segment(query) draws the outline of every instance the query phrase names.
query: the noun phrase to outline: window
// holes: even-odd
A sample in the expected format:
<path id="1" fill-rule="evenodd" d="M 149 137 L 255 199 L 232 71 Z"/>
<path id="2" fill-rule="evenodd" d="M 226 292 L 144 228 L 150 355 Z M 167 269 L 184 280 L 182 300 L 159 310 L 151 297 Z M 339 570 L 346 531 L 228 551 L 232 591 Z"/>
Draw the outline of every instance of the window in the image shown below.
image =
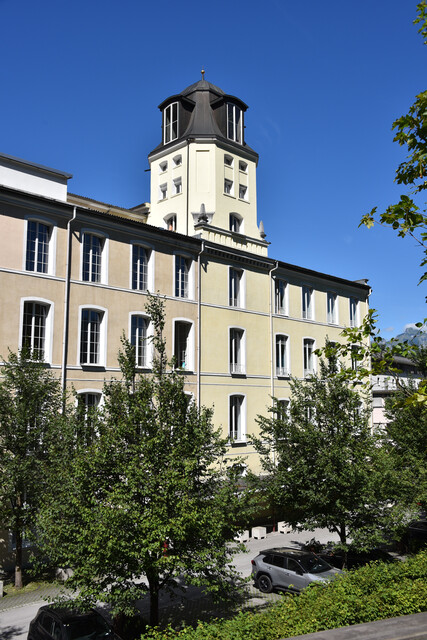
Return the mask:
<path id="1" fill-rule="evenodd" d="M 241 217 L 233 213 L 230 213 L 229 218 L 229 227 L 230 231 L 235 232 L 240 232 L 242 222 Z"/>
<path id="2" fill-rule="evenodd" d="M 79 391 L 77 398 L 77 404 L 81 418 L 83 418 L 85 422 L 89 423 L 94 417 L 95 411 L 100 404 L 102 395 L 99 391 L 91 390 L 89 391 Z"/>
<path id="3" fill-rule="evenodd" d="M 180 154 L 175 156 L 174 155 L 173 160 L 174 166 L 177 167 L 181 165 L 182 163 L 182 155 Z"/>
<path id="4" fill-rule="evenodd" d="M 174 356 L 177 368 L 187 370 L 193 370 L 193 360 L 192 337 L 192 323 L 185 321 L 175 321 L 174 348 Z"/>
<path id="5" fill-rule="evenodd" d="M 284 420 L 289 415 L 290 403 L 289 399 L 280 399 L 278 400 L 277 401 L 276 408 L 276 412 L 277 418 Z"/>
<path id="6" fill-rule="evenodd" d="M 90 233 L 83 233 L 83 249 L 82 272 L 82 280 L 88 282 L 99 283 L 103 280 L 102 261 L 102 256 L 105 239 L 97 235 Z"/>
<path id="7" fill-rule="evenodd" d="M 337 296 L 334 292 L 327 292 L 327 319 L 328 323 L 333 324 L 338 324 L 338 317 Z"/>
<path id="8" fill-rule="evenodd" d="M 245 436 L 244 411 L 244 396 L 238 395 L 233 395 L 229 397 L 229 437 L 231 441 L 243 441 Z"/>
<path id="9" fill-rule="evenodd" d="M 159 200 L 163 200 L 167 198 L 167 185 L 166 183 L 159 185 Z"/>
<path id="10" fill-rule="evenodd" d="M 350 298 L 349 304 L 350 314 L 350 325 L 351 327 L 355 327 L 359 325 L 358 301 L 358 300 L 354 298 Z"/>
<path id="11" fill-rule="evenodd" d="M 241 109 L 235 105 L 228 103 L 227 106 L 227 137 L 231 140 L 237 142 L 242 143 L 243 138 L 242 133 L 242 124 L 243 118 Z"/>
<path id="12" fill-rule="evenodd" d="M 312 338 L 307 338 L 303 340 L 303 350 L 304 372 L 304 377 L 315 374 L 315 361 L 314 348 L 315 342 Z"/>
<path id="13" fill-rule="evenodd" d="M 244 333 L 243 329 L 234 328 L 230 329 L 229 346 L 230 374 L 245 374 L 245 361 L 244 338 Z"/>
<path id="14" fill-rule="evenodd" d="M 151 250 L 140 245 L 134 244 L 132 246 L 132 290 L 146 291 L 148 287 L 149 263 L 151 254 Z"/>
<path id="15" fill-rule="evenodd" d="M 357 371 L 359 367 L 359 364 L 361 360 L 361 356 L 360 349 L 357 345 L 352 345 L 351 348 L 351 368 L 353 371 Z"/>
<path id="16" fill-rule="evenodd" d="M 224 155 L 224 163 L 226 166 L 233 167 L 233 157 L 228 155 Z"/>
<path id="17" fill-rule="evenodd" d="M 135 358 L 136 366 L 141 368 L 148 367 L 148 344 L 147 340 L 148 324 L 148 319 L 141 315 L 135 314 L 131 316 L 131 343 L 135 348 Z"/>
<path id="18" fill-rule="evenodd" d="M 289 374 L 288 367 L 288 337 L 284 335 L 276 335 L 276 376 L 286 376 Z"/>
<path id="19" fill-rule="evenodd" d="M 163 173 L 167 171 L 168 163 L 167 161 L 164 161 L 159 164 L 159 173 Z"/>
<path id="20" fill-rule="evenodd" d="M 47 322 L 50 309 L 50 305 L 41 303 L 36 301 L 25 301 L 23 307 L 22 330 L 22 348 L 28 348 L 37 359 L 47 361 L 47 344 L 46 340 L 47 334 Z"/>
<path id="21" fill-rule="evenodd" d="M 239 171 L 244 172 L 242 173 L 247 173 L 248 165 L 246 162 L 240 161 L 239 162 Z"/>
<path id="22" fill-rule="evenodd" d="M 181 255 L 175 255 L 175 297 L 188 298 L 189 296 L 189 277 L 191 266 L 191 259 Z"/>
<path id="23" fill-rule="evenodd" d="M 224 193 L 228 195 L 233 195 L 234 191 L 233 186 L 233 181 L 228 179 L 225 179 L 224 182 Z"/>
<path id="24" fill-rule="evenodd" d="M 247 186 L 240 184 L 239 185 L 239 199 L 247 200 L 247 196 L 248 192 Z"/>
<path id="25" fill-rule="evenodd" d="M 102 340 L 103 336 L 101 332 L 104 318 L 104 312 L 94 309 L 84 308 L 81 312 L 80 343 L 80 365 L 98 365 L 102 364 L 103 359 L 102 346 L 103 348 Z"/>
<path id="26" fill-rule="evenodd" d="M 178 138 L 178 103 L 174 102 L 164 109 L 164 145 Z"/>
<path id="27" fill-rule="evenodd" d="M 176 214 L 171 214 L 164 219 L 167 230 L 172 231 L 176 231 L 177 225 L 177 218 Z"/>
<path id="28" fill-rule="evenodd" d="M 182 192 L 182 178 L 178 178 L 173 180 L 173 194 L 176 195 L 181 194 Z"/>
<path id="29" fill-rule="evenodd" d="M 287 315 L 287 283 L 280 279 L 275 279 L 275 314 Z"/>
<path id="30" fill-rule="evenodd" d="M 49 273 L 49 246 L 51 231 L 51 227 L 44 223 L 38 221 L 28 220 L 27 225 L 26 261 L 25 270 L 40 273 Z"/>
<path id="31" fill-rule="evenodd" d="M 230 268 L 229 273 L 229 305 L 233 307 L 242 307 L 242 281 L 243 273 L 241 270 Z"/>
<path id="32" fill-rule="evenodd" d="M 314 315 L 313 293 L 313 289 L 307 286 L 302 286 L 302 315 L 304 319 L 313 319 Z"/>

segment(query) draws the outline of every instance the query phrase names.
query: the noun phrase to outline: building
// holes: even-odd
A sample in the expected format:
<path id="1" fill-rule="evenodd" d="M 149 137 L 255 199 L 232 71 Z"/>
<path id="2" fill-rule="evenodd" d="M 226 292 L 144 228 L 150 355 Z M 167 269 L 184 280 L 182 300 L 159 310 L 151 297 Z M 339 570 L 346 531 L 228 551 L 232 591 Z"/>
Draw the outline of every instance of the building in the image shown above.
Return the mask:
<path id="1" fill-rule="evenodd" d="M 367 311 L 370 289 L 365 280 L 351 281 L 269 258 L 264 225 L 257 219 L 256 180 L 258 154 L 246 143 L 244 121 L 247 105 L 203 79 L 159 104 L 163 123 L 161 143 L 148 155 L 151 172 L 150 202 L 126 209 L 72 194 L 67 189 L 72 175 L 0 153 L 0 327 L 0 354 L 17 350 L 25 343 L 35 350 L 61 379 L 64 388 L 74 388 L 88 406 L 101 402 L 103 382 L 119 374 L 117 355 L 123 330 L 136 346 L 137 364 L 141 371 L 149 373 L 152 354 L 146 337 L 150 335 L 150 319 L 145 312 L 146 291 L 159 292 L 166 300 L 168 354 L 186 374 L 186 387 L 196 403 L 214 407 L 214 420 L 229 438 L 229 456 L 245 455 L 250 466 L 256 470 L 258 462 L 247 436 L 257 431 L 256 415 L 266 413 L 273 396 L 285 405 L 289 400 L 289 375 L 304 377 L 316 370 L 315 348 L 323 346 L 326 337 L 335 341 L 344 327 L 358 324 Z"/>

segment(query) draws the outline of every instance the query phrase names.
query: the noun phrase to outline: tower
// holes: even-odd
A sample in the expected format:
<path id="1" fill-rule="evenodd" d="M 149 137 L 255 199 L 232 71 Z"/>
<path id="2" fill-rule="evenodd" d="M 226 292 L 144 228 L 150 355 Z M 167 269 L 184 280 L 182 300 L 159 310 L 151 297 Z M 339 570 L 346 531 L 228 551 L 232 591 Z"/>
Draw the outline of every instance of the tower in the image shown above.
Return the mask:
<path id="1" fill-rule="evenodd" d="M 226 94 L 218 87 L 202 79 L 176 95 L 170 96 L 159 105 L 162 115 L 162 142 L 148 155 L 151 171 L 151 208 L 148 222 L 152 225 L 232 246 L 237 244 L 240 248 L 263 255 L 267 255 L 267 244 L 262 224 L 258 228 L 256 197 L 256 169 L 259 155 L 245 142 L 244 116 L 248 106 L 237 97 Z"/>

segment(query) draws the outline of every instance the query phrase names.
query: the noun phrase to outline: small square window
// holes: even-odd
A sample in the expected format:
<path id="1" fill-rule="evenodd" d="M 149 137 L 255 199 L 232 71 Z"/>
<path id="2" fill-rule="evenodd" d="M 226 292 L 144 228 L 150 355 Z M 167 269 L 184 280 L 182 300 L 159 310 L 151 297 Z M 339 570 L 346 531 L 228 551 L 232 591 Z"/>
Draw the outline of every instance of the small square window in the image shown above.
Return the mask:
<path id="1" fill-rule="evenodd" d="M 248 165 L 248 164 L 242 161 L 239 161 L 239 171 L 244 172 L 242 173 L 247 173 Z"/>
<path id="2" fill-rule="evenodd" d="M 176 155 L 173 159 L 174 166 L 177 167 L 181 165 L 182 165 L 182 155 L 178 154 L 180 155 Z"/>
<path id="3" fill-rule="evenodd" d="M 241 219 L 236 214 L 230 213 L 229 218 L 229 230 L 237 233 L 241 231 Z"/>
<path id="4" fill-rule="evenodd" d="M 233 165 L 233 157 L 228 155 L 224 155 L 224 164 L 227 166 L 232 167 Z"/>
<path id="5" fill-rule="evenodd" d="M 247 200 L 247 196 L 248 192 L 247 186 L 239 184 L 239 198 L 245 200 Z"/>
<path id="6" fill-rule="evenodd" d="M 233 195 L 233 181 L 226 179 L 224 181 L 224 193 L 229 195 Z"/>
<path id="7" fill-rule="evenodd" d="M 168 163 L 169 162 L 165 161 L 159 164 L 159 173 L 163 173 L 167 171 Z"/>
<path id="8" fill-rule="evenodd" d="M 182 179 L 180 178 L 178 178 L 173 181 L 173 194 L 176 195 L 181 194 L 182 192 Z"/>

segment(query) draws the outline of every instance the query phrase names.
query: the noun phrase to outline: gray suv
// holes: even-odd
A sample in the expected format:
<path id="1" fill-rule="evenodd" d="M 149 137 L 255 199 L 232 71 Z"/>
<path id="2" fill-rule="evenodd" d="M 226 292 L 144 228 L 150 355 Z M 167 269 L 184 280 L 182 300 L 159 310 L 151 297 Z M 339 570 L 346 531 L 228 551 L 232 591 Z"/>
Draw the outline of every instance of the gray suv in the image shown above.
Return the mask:
<path id="1" fill-rule="evenodd" d="M 342 571 L 331 566 L 316 554 L 293 548 L 279 547 L 265 550 L 252 560 L 252 576 L 255 586 L 264 593 L 270 593 L 274 589 L 287 590 L 298 592 L 313 582 L 324 582 L 330 579 L 335 575 L 343 573 Z"/>

